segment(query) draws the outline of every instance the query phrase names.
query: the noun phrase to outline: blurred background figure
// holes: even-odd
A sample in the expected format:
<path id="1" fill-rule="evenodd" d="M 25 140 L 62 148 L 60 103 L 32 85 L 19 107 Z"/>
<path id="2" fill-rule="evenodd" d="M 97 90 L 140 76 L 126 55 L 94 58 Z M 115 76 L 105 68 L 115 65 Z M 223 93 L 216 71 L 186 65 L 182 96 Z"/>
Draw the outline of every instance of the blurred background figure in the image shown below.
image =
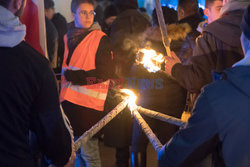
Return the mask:
<path id="1" fill-rule="evenodd" d="M 189 24 L 192 30 L 191 31 L 187 36 L 185 40 L 182 41 L 182 43 L 178 52 L 175 52 L 176 54 L 180 59 L 182 63 L 187 64 L 189 60 L 189 59 L 192 55 L 192 52 L 195 46 L 195 43 L 196 39 L 200 34 L 201 33 L 196 30 L 199 24 L 202 20 L 202 18 L 199 13 L 198 0 L 191 0 L 193 1 L 187 0 L 179 0 L 178 5 L 178 11 L 177 9 L 178 15 L 178 23 L 185 23 Z"/>
<path id="2" fill-rule="evenodd" d="M 167 25 L 172 24 L 173 24 L 177 23 L 178 19 L 177 21 L 177 12 L 173 9 L 168 7 L 162 6 L 162 9 L 165 22 Z M 152 25 L 155 26 L 159 26 L 158 17 L 157 19 L 156 9 L 154 9 L 152 15 Z"/>
<path id="3" fill-rule="evenodd" d="M 204 9 L 204 13 L 207 17 L 208 24 L 209 24 L 218 19 L 219 17 L 220 19 L 220 12 L 223 5 L 223 0 L 206 0 L 206 8 Z"/>
<path id="4" fill-rule="evenodd" d="M 55 13 L 51 21 L 53 22 L 54 26 L 55 26 L 58 33 L 58 44 L 57 61 L 57 65 L 55 69 L 54 70 L 56 74 L 60 74 L 61 72 L 62 65 L 64 53 L 64 35 L 66 34 L 67 30 L 67 22 L 64 16 L 59 13 Z"/>
<path id="5" fill-rule="evenodd" d="M 138 9 L 145 17 L 149 22 L 152 22 L 152 20 L 150 16 L 147 12 L 146 8 L 142 7 L 138 8 Z"/>
<path id="6" fill-rule="evenodd" d="M 203 21 L 198 25 L 197 30 L 198 31 L 201 33 L 203 32 L 203 30 L 206 26 L 219 18 L 220 18 L 220 11 L 223 5 L 223 0 L 206 0 L 206 8 L 204 10 L 204 14 L 207 18 L 207 19 Z"/>
<path id="7" fill-rule="evenodd" d="M 110 36 L 110 32 L 112 23 L 113 23 L 116 18 L 118 14 L 118 10 L 114 4 L 111 4 L 107 6 L 104 11 L 104 24 L 103 31 L 109 36 Z"/>
<path id="8" fill-rule="evenodd" d="M 53 17 L 55 12 L 54 5 L 54 1 L 52 0 L 44 0 L 45 14 L 46 33 L 47 45 L 47 51 L 50 63 L 51 63 L 52 68 L 56 68 L 57 67 L 57 63 L 58 45 L 58 34 L 57 30 L 52 21 L 51 21 Z"/>

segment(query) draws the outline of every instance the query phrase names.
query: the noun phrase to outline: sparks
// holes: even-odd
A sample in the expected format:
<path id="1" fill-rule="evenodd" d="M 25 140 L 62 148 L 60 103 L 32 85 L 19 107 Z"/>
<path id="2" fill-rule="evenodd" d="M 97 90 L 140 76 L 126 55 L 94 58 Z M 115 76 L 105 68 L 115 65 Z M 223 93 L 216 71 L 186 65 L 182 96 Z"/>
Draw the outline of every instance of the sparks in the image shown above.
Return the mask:
<path id="1" fill-rule="evenodd" d="M 127 96 L 128 104 L 129 109 L 130 107 L 131 112 L 137 108 L 136 102 L 137 98 L 137 97 L 134 92 L 128 89 L 122 89 L 121 92 L 125 93 L 128 97 Z"/>
<path id="2" fill-rule="evenodd" d="M 137 63 L 139 64 L 143 64 L 144 67 L 150 72 L 154 72 L 154 73 L 160 70 L 161 68 L 161 66 L 164 61 L 164 56 L 161 54 L 157 54 L 155 50 L 149 49 L 141 49 L 140 48 L 138 56 L 139 55 L 140 55 L 138 59 L 137 57 Z"/>

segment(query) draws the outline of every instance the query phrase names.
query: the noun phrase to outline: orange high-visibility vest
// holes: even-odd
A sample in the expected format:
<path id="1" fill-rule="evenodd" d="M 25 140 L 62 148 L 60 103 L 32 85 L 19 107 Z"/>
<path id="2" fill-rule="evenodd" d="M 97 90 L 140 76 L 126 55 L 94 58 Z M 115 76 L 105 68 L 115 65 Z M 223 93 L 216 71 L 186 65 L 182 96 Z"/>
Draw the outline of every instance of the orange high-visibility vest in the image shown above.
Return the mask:
<path id="1" fill-rule="evenodd" d="M 107 96 L 109 85 L 109 80 L 101 83 L 89 85 L 79 86 L 81 85 L 72 85 L 72 83 L 66 81 L 64 75 L 62 75 L 62 79 L 60 97 L 61 102 L 65 100 L 78 105 L 85 107 L 94 109 L 100 111 L 104 111 L 104 104 Z M 62 74 L 66 69 L 75 70 L 82 70 L 87 71 L 96 69 L 95 62 L 96 53 L 98 49 L 101 38 L 106 34 L 99 30 L 94 30 L 87 35 L 80 43 L 75 49 L 71 58 L 69 65 L 66 64 L 69 52 L 67 42 L 67 36 L 64 37 L 65 49 L 64 58 L 62 68 Z"/>

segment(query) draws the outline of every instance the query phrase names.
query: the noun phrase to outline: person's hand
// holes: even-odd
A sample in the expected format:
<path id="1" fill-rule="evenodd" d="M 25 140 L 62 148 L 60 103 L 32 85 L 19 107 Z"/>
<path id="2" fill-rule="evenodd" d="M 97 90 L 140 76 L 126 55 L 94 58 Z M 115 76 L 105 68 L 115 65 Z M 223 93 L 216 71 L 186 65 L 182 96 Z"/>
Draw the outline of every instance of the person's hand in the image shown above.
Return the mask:
<path id="1" fill-rule="evenodd" d="M 75 151 L 73 151 L 69 160 L 65 166 L 63 167 L 74 167 L 75 165 L 74 161 L 75 162 L 76 155 Z"/>
<path id="2" fill-rule="evenodd" d="M 75 162 L 76 155 L 75 151 L 73 151 L 70 158 L 69 159 L 69 160 L 66 165 L 63 166 L 65 167 L 74 167 L 75 166 L 74 162 Z M 50 167 L 56 167 L 56 166 L 52 164 L 50 165 L 48 166 Z"/>
<path id="3" fill-rule="evenodd" d="M 169 75 L 171 76 L 171 72 L 174 65 L 178 63 L 181 63 L 180 59 L 178 58 L 174 52 L 171 52 L 171 57 L 167 56 L 165 56 L 165 72 Z"/>
<path id="4" fill-rule="evenodd" d="M 74 73 L 74 71 L 68 69 L 64 71 L 64 75 L 66 80 L 68 81 L 72 81 L 72 76 Z"/>

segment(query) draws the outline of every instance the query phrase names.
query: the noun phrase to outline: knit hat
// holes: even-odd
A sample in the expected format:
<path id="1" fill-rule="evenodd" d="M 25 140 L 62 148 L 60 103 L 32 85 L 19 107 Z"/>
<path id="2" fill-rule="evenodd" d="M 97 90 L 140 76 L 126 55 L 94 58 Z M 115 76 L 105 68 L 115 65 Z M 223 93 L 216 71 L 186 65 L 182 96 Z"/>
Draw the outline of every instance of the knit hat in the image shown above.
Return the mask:
<path id="1" fill-rule="evenodd" d="M 111 4 L 112 5 L 107 6 L 104 11 L 104 19 L 108 18 L 112 16 L 117 16 L 118 15 L 118 11 L 115 5 Z"/>
<path id="2" fill-rule="evenodd" d="M 241 26 L 242 31 L 246 37 L 250 40 L 250 4 L 245 11 L 242 21 Z"/>
<path id="3" fill-rule="evenodd" d="M 47 9 L 54 8 L 54 1 L 52 0 L 44 0 L 44 8 Z"/>
<path id="4" fill-rule="evenodd" d="M 138 4 L 137 0 L 114 0 L 114 2 L 120 13 L 121 12 L 122 12 L 129 9 L 138 9 Z"/>
<path id="5" fill-rule="evenodd" d="M 172 24 L 177 22 L 177 12 L 175 10 L 165 6 L 162 6 L 162 8 L 164 19 L 166 24 Z M 158 17 L 157 19 L 156 9 L 154 9 L 152 15 L 153 24 L 159 26 Z"/>

